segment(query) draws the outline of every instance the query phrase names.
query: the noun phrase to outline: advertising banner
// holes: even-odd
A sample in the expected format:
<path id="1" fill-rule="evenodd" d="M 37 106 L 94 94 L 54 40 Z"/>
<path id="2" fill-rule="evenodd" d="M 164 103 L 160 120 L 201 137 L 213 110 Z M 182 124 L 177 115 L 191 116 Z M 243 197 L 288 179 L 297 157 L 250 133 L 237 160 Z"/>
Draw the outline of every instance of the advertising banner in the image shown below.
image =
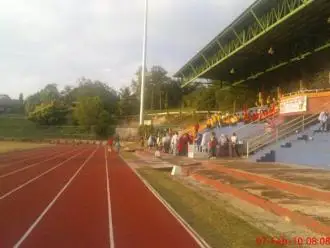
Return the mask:
<path id="1" fill-rule="evenodd" d="M 307 96 L 297 96 L 290 98 L 282 99 L 280 103 L 280 114 L 284 114 L 293 113 L 303 112 L 307 111 Z"/>

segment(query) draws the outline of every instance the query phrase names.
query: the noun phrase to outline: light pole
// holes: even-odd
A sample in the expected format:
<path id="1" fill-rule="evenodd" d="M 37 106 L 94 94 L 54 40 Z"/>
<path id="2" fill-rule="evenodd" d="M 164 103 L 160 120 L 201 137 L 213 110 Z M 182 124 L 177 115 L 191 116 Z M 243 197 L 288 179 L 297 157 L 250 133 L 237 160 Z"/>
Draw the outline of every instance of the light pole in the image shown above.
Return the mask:
<path id="1" fill-rule="evenodd" d="M 141 87 L 140 106 L 140 125 L 143 125 L 144 123 L 144 96 L 145 78 L 146 63 L 147 45 L 147 33 L 148 15 L 148 0 L 145 0 L 145 8 L 144 27 L 143 46 L 142 66 L 141 81 Z"/>

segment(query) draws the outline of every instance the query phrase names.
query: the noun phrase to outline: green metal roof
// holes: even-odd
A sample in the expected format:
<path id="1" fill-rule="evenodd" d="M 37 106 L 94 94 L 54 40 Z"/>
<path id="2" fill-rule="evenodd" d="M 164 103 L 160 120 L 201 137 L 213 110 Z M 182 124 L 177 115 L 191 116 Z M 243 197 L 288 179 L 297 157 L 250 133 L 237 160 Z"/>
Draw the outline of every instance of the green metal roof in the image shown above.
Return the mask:
<path id="1" fill-rule="evenodd" d="M 292 62 L 298 61 L 314 53 L 330 47 L 330 25 L 328 21 L 330 16 L 330 0 L 258 0 L 239 16 L 236 20 L 217 36 L 213 40 L 182 67 L 174 76 L 182 79 L 182 88 L 198 78 L 201 78 L 224 81 L 236 85 L 258 77 L 263 74 Z M 270 49 L 275 53 L 269 54 Z"/>

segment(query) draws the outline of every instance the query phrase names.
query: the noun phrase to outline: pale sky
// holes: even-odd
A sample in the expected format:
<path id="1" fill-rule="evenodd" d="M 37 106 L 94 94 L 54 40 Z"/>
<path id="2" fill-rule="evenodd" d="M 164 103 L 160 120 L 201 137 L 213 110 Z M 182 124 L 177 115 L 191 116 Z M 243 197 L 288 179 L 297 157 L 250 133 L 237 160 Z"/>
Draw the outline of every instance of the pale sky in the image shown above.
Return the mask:
<path id="1" fill-rule="evenodd" d="M 16 99 L 21 91 L 26 96 L 37 91 L 49 83 L 56 83 L 61 88 L 66 85 L 75 85 L 76 80 L 82 76 L 96 80 L 101 80 L 116 89 L 129 84 L 141 62 L 142 52 L 143 22 L 144 0 L 0 0 L 0 71 L 1 81 L 0 94 L 7 94 Z M 255 0 L 149 0 L 149 25 L 147 66 L 161 65 L 172 75 L 186 62 L 238 16 L 245 9 Z"/>

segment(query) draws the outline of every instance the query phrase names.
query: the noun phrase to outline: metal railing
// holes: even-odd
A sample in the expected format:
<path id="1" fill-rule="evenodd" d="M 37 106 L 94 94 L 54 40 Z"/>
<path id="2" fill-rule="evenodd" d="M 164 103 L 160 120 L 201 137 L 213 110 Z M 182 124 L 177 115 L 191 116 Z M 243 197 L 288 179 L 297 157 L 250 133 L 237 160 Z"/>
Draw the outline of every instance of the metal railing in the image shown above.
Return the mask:
<path id="1" fill-rule="evenodd" d="M 326 102 L 320 106 L 317 110 L 319 110 L 317 114 L 308 114 L 310 115 L 303 114 L 289 121 L 279 125 L 274 128 L 276 129 L 271 132 L 268 132 L 253 138 L 246 140 L 246 152 L 247 158 L 251 154 L 273 143 L 277 143 L 281 139 L 285 138 L 293 134 L 297 131 L 301 131 L 304 132 L 306 127 L 307 127 L 318 122 L 319 111 L 320 112 L 326 107 L 330 105 L 330 102 Z"/>

